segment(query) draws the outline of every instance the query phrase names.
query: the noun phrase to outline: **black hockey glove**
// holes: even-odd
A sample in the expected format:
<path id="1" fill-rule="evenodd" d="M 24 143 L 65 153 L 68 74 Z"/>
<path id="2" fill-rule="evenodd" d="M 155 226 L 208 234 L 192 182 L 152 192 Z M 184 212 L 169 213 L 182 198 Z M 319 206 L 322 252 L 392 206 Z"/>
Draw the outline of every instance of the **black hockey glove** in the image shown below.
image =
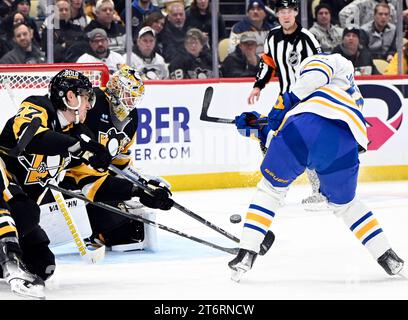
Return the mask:
<path id="1" fill-rule="evenodd" d="M 70 148 L 72 150 L 68 150 L 72 153 L 73 157 L 80 158 L 84 160 L 84 162 L 92 166 L 93 168 L 98 169 L 105 171 L 111 163 L 112 157 L 109 151 L 106 147 L 99 143 L 91 139 L 87 136 L 82 133 L 79 137 L 79 146 L 76 144 Z"/>
<path id="2" fill-rule="evenodd" d="M 145 206 L 151 208 L 165 210 L 170 210 L 174 203 L 174 201 L 170 198 L 171 194 L 170 190 L 167 187 L 160 185 L 158 181 L 152 180 L 147 181 L 141 178 L 141 180 L 144 184 L 151 189 L 152 196 L 142 189 L 139 189 L 139 194 L 136 195 L 140 197 L 140 202 Z"/>

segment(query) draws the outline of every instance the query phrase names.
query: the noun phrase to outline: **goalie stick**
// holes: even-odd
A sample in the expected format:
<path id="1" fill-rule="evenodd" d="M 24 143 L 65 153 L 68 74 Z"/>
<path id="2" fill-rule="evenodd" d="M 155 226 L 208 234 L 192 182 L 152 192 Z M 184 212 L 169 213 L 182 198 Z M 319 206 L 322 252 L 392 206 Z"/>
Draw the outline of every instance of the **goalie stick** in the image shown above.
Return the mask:
<path id="1" fill-rule="evenodd" d="M 231 234 L 195 213 L 190 210 L 179 204 L 173 200 L 174 202 L 173 207 L 193 218 L 203 224 L 219 233 L 233 241 L 239 243 L 240 239 Z M 152 195 L 152 190 L 141 182 L 131 175 L 118 168 L 113 165 L 109 165 L 109 169 L 115 173 L 125 178 L 144 190 L 148 193 Z M 264 255 L 270 248 L 274 242 L 275 236 L 272 231 L 268 231 L 262 243 L 261 244 L 260 255 Z"/>
<path id="2" fill-rule="evenodd" d="M 211 242 L 192 236 L 172 228 L 152 221 L 142 217 L 126 213 L 117 208 L 104 203 L 94 202 L 82 195 L 62 188 L 53 184 L 49 184 L 48 188 L 79 199 L 92 204 L 96 206 L 123 216 L 158 228 L 177 235 L 188 239 L 208 246 L 218 250 L 232 254 L 237 254 L 239 249 L 240 248 L 231 248 L 220 246 Z"/>

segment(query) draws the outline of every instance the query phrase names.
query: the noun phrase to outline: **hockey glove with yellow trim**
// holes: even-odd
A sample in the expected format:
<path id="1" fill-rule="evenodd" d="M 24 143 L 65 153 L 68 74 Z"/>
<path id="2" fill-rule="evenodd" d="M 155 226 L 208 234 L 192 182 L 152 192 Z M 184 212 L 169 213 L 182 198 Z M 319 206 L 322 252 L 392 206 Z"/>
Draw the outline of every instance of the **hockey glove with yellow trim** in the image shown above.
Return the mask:
<path id="1" fill-rule="evenodd" d="M 279 96 L 274 106 L 268 115 L 268 125 L 271 130 L 277 130 L 281 124 L 287 112 L 297 105 L 300 100 L 296 95 L 290 92 L 285 92 L 284 94 Z"/>

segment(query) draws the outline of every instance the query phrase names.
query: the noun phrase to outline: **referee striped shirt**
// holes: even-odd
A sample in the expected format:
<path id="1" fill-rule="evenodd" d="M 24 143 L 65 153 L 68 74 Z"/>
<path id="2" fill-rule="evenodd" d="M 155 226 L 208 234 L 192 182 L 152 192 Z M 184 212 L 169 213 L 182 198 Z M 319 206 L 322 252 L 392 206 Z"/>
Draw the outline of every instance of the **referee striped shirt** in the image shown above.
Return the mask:
<path id="1" fill-rule="evenodd" d="M 263 89 L 273 76 L 277 76 L 280 84 L 280 94 L 290 90 L 292 85 L 295 81 L 295 77 L 296 69 L 304 59 L 310 56 L 321 52 L 320 44 L 313 35 L 306 29 L 298 25 L 297 29 L 291 34 L 284 34 L 281 26 L 273 28 L 269 33 L 265 41 L 264 48 L 264 52 L 259 63 L 259 68 L 254 86 Z"/>

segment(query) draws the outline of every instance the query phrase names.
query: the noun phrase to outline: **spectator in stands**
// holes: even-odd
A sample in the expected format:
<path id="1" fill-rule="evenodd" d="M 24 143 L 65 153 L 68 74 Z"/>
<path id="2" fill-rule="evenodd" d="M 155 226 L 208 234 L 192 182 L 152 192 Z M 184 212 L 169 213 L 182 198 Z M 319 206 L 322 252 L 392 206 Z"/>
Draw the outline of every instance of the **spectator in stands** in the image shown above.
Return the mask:
<path id="1" fill-rule="evenodd" d="M 84 0 L 71 0 L 71 20 L 74 25 L 79 25 L 83 31 L 85 29 L 87 25 L 91 22 L 91 18 L 85 14 L 85 9 Z"/>
<path id="2" fill-rule="evenodd" d="M 112 0 L 97 0 L 95 7 L 95 11 L 96 19 L 90 22 L 90 24 L 85 28 L 85 32 L 88 32 L 96 28 L 101 28 L 105 30 L 108 36 L 109 42 L 109 49 L 118 53 L 122 55 L 125 51 L 125 27 L 120 23 L 114 20 L 113 16 L 114 12 L 114 4 Z"/>
<path id="3" fill-rule="evenodd" d="M 326 4 L 320 4 L 315 7 L 315 17 L 316 21 L 313 25 L 309 30 L 316 38 L 319 42 L 321 46 L 322 51 L 326 53 L 331 53 L 337 45 L 341 44 L 342 40 L 342 35 L 343 29 L 331 23 L 331 8 Z"/>
<path id="4" fill-rule="evenodd" d="M 69 52 L 70 47 L 81 41 L 85 41 L 85 35 L 80 26 L 78 25 L 74 25 L 71 21 L 71 4 L 70 0 L 55 0 L 55 13 L 52 19 L 53 29 L 54 51 L 54 62 L 67 62 L 66 53 Z M 49 21 L 47 18 L 41 27 L 41 48 L 45 53 L 47 50 L 47 30 Z"/>
<path id="5" fill-rule="evenodd" d="M 133 0 L 132 5 L 132 30 L 133 38 L 136 39 L 139 31 L 143 25 L 146 19 L 149 14 L 155 12 L 160 11 L 160 8 L 152 4 L 151 0 Z M 121 18 L 124 22 L 126 21 L 125 10 L 121 11 Z"/>
<path id="6" fill-rule="evenodd" d="M 143 79 L 144 80 L 158 80 L 167 79 L 169 76 L 168 68 L 165 62 L 163 57 L 155 51 L 156 43 L 156 38 L 155 31 L 151 27 L 148 26 L 141 28 L 135 42 L 135 46 L 133 52 L 131 56 L 131 61 L 130 65 L 137 70 Z M 124 59 L 126 56 L 124 54 Z"/>
<path id="7" fill-rule="evenodd" d="M 34 33 L 34 40 L 38 43 L 40 43 L 40 37 L 37 25 L 34 18 L 33 18 L 28 15 L 30 14 L 31 2 L 30 0 L 14 0 L 12 7 L 12 12 L 18 11 L 24 15 L 28 25 L 30 26 Z"/>
<path id="8" fill-rule="evenodd" d="M 196 28 L 202 31 L 209 40 L 210 47 L 212 43 L 212 17 L 210 7 L 210 0 L 193 0 L 193 1 L 189 9 L 186 10 L 186 13 L 188 28 Z M 222 15 L 218 13 L 218 39 L 221 40 L 227 38 L 227 34 L 224 21 Z"/>
<path id="9" fill-rule="evenodd" d="M 339 12 L 339 16 L 340 26 L 343 27 L 351 25 L 356 25 L 361 26 L 373 20 L 374 18 L 374 9 L 377 4 L 381 2 L 386 2 L 390 5 L 391 13 L 391 20 L 394 25 L 397 21 L 397 15 L 395 10 L 398 0 L 355 0 L 346 6 Z"/>
<path id="10" fill-rule="evenodd" d="M 0 60 L 0 64 L 27 64 L 44 63 L 45 61 L 44 54 L 40 50 L 38 46 L 34 44 L 33 39 L 33 33 L 31 27 L 26 24 L 22 23 L 14 26 L 13 31 L 14 36 L 13 40 L 15 44 L 14 49 L 5 54 Z"/>
<path id="11" fill-rule="evenodd" d="M 356 71 L 356 75 L 363 75 L 380 74 L 373 63 L 372 56 L 368 50 L 363 50 L 363 46 L 360 43 L 360 30 L 358 26 L 351 26 L 345 28 L 343 32 L 343 39 L 341 44 L 334 48 L 333 53 L 338 53 L 340 54 L 352 62 L 354 66 Z"/>
<path id="12" fill-rule="evenodd" d="M 341 26 L 340 25 L 339 18 L 339 13 L 343 8 L 355 0 L 320 0 L 320 3 L 318 4 L 325 4 L 329 5 L 332 10 L 331 13 L 332 13 L 331 16 L 332 24 Z"/>
<path id="13" fill-rule="evenodd" d="M 398 53 L 395 53 L 388 66 L 384 73 L 386 75 L 398 75 L 398 62 L 399 56 L 398 58 Z M 403 46 L 403 58 L 402 73 L 404 74 L 408 74 L 408 40 L 404 38 L 403 41 L 404 45 Z"/>
<path id="14" fill-rule="evenodd" d="M 241 35 L 245 32 L 250 32 L 254 34 L 257 39 L 258 46 L 257 49 L 257 55 L 263 54 L 264 42 L 269 32 L 274 26 L 270 24 L 267 20 L 267 16 L 264 4 L 262 0 L 251 0 L 248 5 L 246 17 L 242 20 L 233 25 L 230 35 L 230 45 L 227 53 L 232 53 L 235 49 L 236 45 L 239 44 L 239 39 Z"/>
<path id="15" fill-rule="evenodd" d="M 7 42 L 4 40 L 0 38 L 0 58 L 2 58 L 5 54 L 11 50 L 11 49 Z"/>
<path id="16" fill-rule="evenodd" d="M 89 43 L 89 48 L 88 52 L 82 55 L 78 58 L 77 63 L 94 62 L 104 62 L 108 67 L 110 73 L 114 73 L 116 71 L 126 62 L 124 58 L 120 54 L 109 49 L 109 43 L 108 36 L 105 30 L 100 28 L 96 28 L 88 33 Z"/>
<path id="17" fill-rule="evenodd" d="M 388 62 L 391 60 L 397 49 L 396 46 L 396 27 L 389 22 L 390 18 L 390 6 L 386 3 L 379 3 L 375 6 L 374 13 L 374 20 L 364 24 L 361 28 L 365 33 L 368 38 L 367 45 L 368 50 L 371 52 L 373 59 L 382 59 Z"/>
<path id="18" fill-rule="evenodd" d="M 96 15 L 95 12 L 97 0 L 85 0 L 85 14 L 91 18 L 91 20 L 95 20 L 96 19 Z M 121 17 L 120 16 L 117 10 L 114 10 L 113 15 L 113 21 L 120 23 L 122 23 Z M 116 8 L 115 4 L 114 2 L 114 7 Z"/>
<path id="19" fill-rule="evenodd" d="M 183 51 L 184 43 L 187 30 L 185 10 L 183 4 L 178 2 L 173 2 L 168 7 L 168 13 L 163 30 L 158 37 L 163 46 L 163 50 L 162 54 L 166 62 L 170 62 L 179 52 Z"/>
<path id="20" fill-rule="evenodd" d="M 0 32 L 1 34 L 1 38 L 2 38 L 7 41 L 11 41 L 14 37 L 13 30 L 13 26 L 19 24 L 23 23 L 28 24 L 28 23 L 25 16 L 21 13 L 17 11 L 14 11 L 5 17 L 1 24 Z"/>
<path id="21" fill-rule="evenodd" d="M 206 79 L 212 77 L 212 56 L 207 43 L 206 42 L 206 38 L 202 32 L 198 29 L 192 27 L 186 34 L 183 50 L 172 59 L 169 66 L 170 77 L 177 80 L 182 79 Z"/>
<path id="22" fill-rule="evenodd" d="M 163 50 L 163 46 L 161 42 L 159 41 L 160 35 L 163 29 L 165 22 L 165 17 L 160 10 L 152 13 L 147 16 L 145 21 L 144 26 L 148 26 L 152 28 L 155 32 L 156 44 L 155 50 L 157 54 L 158 53 L 162 55 Z"/>
<path id="23" fill-rule="evenodd" d="M 4 19 L 7 15 L 11 13 L 12 9 L 12 5 L 14 0 L 0 0 L 0 20 Z"/>
<path id="24" fill-rule="evenodd" d="M 257 40 L 255 36 L 251 33 L 245 33 L 241 35 L 239 45 L 236 47 L 234 52 L 228 55 L 222 63 L 221 68 L 221 73 L 222 77 L 229 78 L 249 77 L 253 77 L 257 74 L 258 68 L 258 64 L 260 59 L 256 52 L 257 44 Z"/>

